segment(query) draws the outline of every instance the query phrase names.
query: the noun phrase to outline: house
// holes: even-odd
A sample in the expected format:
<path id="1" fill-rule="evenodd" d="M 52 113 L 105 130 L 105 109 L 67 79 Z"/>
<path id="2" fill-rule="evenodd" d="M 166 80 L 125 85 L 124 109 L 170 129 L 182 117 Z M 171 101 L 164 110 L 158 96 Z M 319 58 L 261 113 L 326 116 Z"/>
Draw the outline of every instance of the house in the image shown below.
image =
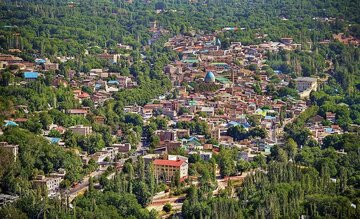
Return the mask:
<path id="1" fill-rule="evenodd" d="M 84 109 L 70 109 L 66 112 L 68 112 L 68 114 L 72 115 L 76 115 L 85 117 L 88 113 L 88 110 Z"/>
<path id="2" fill-rule="evenodd" d="M 113 144 L 112 146 L 113 148 L 117 148 L 119 153 L 126 153 L 130 151 L 131 149 L 131 145 L 128 143 L 124 143 L 126 144 Z"/>
<path id="3" fill-rule="evenodd" d="M 177 138 L 185 138 L 189 136 L 190 136 L 190 130 L 188 129 L 177 129 L 176 132 Z"/>
<path id="4" fill-rule="evenodd" d="M 177 140 L 177 138 L 176 131 L 172 130 L 158 130 L 154 133 L 159 136 L 160 140 L 160 142 L 169 141 L 173 141 Z"/>
<path id="5" fill-rule="evenodd" d="M 115 157 L 117 153 L 117 152 L 116 148 L 112 147 L 108 147 L 104 148 L 100 151 L 98 151 L 92 155 L 91 156 L 92 159 L 99 163 L 105 162 L 106 159 L 113 160 Z"/>
<path id="6" fill-rule="evenodd" d="M 329 122 L 335 123 L 336 119 L 336 113 L 328 112 L 326 112 L 326 120 L 331 121 Z"/>
<path id="7" fill-rule="evenodd" d="M 281 42 L 287 45 L 294 43 L 293 42 L 293 38 L 292 38 L 286 37 L 288 38 L 281 38 Z"/>
<path id="8" fill-rule="evenodd" d="M 91 134 L 92 132 L 92 128 L 91 126 L 75 125 L 77 126 L 72 126 L 68 128 L 70 130 L 75 133 L 79 134 L 80 135 L 84 135 L 86 136 Z"/>
<path id="9" fill-rule="evenodd" d="M 201 108 L 201 112 L 207 113 L 205 114 L 209 117 L 214 116 L 214 107 L 203 107 Z"/>
<path id="10" fill-rule="evenodd" d="M 105 117 L 103 116 L 95 116 L 94 118 L 94 122 L 98 124 L 105 124 Z"/>
<path id="11" fill-rule="evenodd" d="M 186 161 L 178 159 L 179 160 L 170 160 L 156 159 L 153 161 L 154 169 L 154 175 L 157 180 L 169 181 L 173 180 L 179 173 L 180 180 L 183 180 L 188 177 L 188 164 Z"/>
<path id="12" fill-rule="evenodd" d="M 200 153 L 199 154 L 202 159 L 206 161 L 210 160 L 212 157 L 212 152 L 208 152 L 200 151 Z"/>
<path id="13" fill-rule="evenodd" d="M 50 70 L 54 71 L 59 70 L 59 64 L 57 63 L 46 62 L 45 64 L 44 62 L 44 70 L 47 71 L 52 71 Z"/>
<path id="14" fill-rule="evenodd" d="M 62 168 L 59 168 L 57 172 L 53 172 L 49 174 L 51 178 L 52 177 L 59 177 L 63 179 L 64 179 L 66 174 L 66 170 Z"/>
<path id="15" fill-rule="evenodd" d="M 11 153 L 12 153 L 12 154 L 14 157 L 14 161 L 16 161 L 18 153 L 18 147 L 19 149 L 18 145 L 15 145 L 9 144 L 6 142 L 0 142 L 0 148 L 5 150 Z"/>

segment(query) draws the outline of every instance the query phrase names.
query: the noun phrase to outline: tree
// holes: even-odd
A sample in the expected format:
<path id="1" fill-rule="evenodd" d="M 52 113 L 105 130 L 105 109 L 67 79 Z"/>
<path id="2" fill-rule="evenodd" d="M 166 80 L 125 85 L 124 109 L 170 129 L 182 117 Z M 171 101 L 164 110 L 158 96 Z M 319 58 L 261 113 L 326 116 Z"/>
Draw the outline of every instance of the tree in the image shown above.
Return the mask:
<path id="1" fill-rule="evenodd" d="M 105 143 L 102 138 L 101 135 L 97 134 L 93 134 L 85 138 L 84 144 L 80 146 L 84 149 L 82 150 L 84 150 L 91 154 L 92 154 L 100 150 L 105 147 Z"/>
<path id="2" fill-rule="evenodd" d="M 286 162 L 288 161 L 288 157 L 286 153 L 280 146 L 276 145 L 271 148 L 271 155 L 272 159 L 273 159 L 279 162 Z"/>
<path id="3" fill-rule="evenodd" d="M 133 193 L 135 194 L 138 201 L 143 207 L 145 207 L 150 203 L 151 199 L 151 194 L 148 189 L 145 183 L 143 182 L 136 182 L 133 189 Z"/>
<path id="4" fill-rule="evenodd" d="M 200 161 L 201 159 L 200 155 L 196 153 L 192 153 L 194 154 L 190 154 L 189 157 L 189 163 L 196 163 Z"/>
<path id="5" fill-rule="evenodd" d="M 77 145 L 77 140 L 75 134 L 70 130 L 66 130 L 64 134 L 64 141 L 66 146 L 71 147 L 76 147 Z"/>
<path id="6" fill-rule="evenodd" d="M 29 217 L 23 212 L 17 208 L 16 208 L 12 206 L 8 207 L 5 207 L 0 209 L 0 218 L 8 218 L 25 219 Z"/>
<path id="7" fill-rule="evenodd" d="M 245 160 L 242 159 L 238 161 L 236 167 L 237 171 L 240 172 L 240 175 L 244 174 L 242 173 L 250 169 L 251 166 L 249 162 Z"/>
<path id="8" fill-rule="evenodd" d="M 222 148 L 218 156 L 220 171 L 221 176 L 224 177 L 233 175 L 235 172 L 235 167 L 234 158 L 231 150 L 223 148 Z"/>
<path id="9" fill-rule="evenodd" d="M 3 168 L 0 168 L 0 183 L 2 178 L 2 177 L 5 172 L 9 170 L 14 160 L 13 154 L 7 150 L 4 149 L 0 147 L 0 158 L 1 156 L 0 162 L 0 166 Z"/>
<path id="10" fill-rule="evenodd" d="M 171 212 L 172 208 L 172 205 L 170 203 L 166 203 L 163 207 L 163 211 L 165 211 L 167 213 Z"/>
<path id="11" fill-rule="evenodd" d="M 179 116 L 185 114 L 190 113 L 189 109 L 184 107 L 180 107 L 179 110 L 178 114 Z"/>
<path id="12" fill-rule="evenodd" d="M 47 113 L 43 113 L 45 112 L 41 113 L 40 114 L 40 123 L 42 124 L 42 128 L 44 129 L 48 129 L 49 125 L 53 123 L 53 120 L 51 116 Z"/>
<path id="13" fill-rule="evenodd" d="M 287 139 L 287 140 L 285 144 L 285 147 L 284 148 L 290 158 L 294 161 L 298 148 L 298 146 L 295 141 L 291 138 Z"/>
<path id="14" fill-rule="evenodd" d="M 159 146 L 160 144 L 160 137 L 154 134 L 150 137 L 150 148 L 154 148 L 153 149 Z"/>
<path id="15" fill-rule="evenodd" d="M 52 137 L 56 137 L 60 138 L 62 136 L 60 132 L 59 131 L 55 129 L 51 129 L 48 135 L 48 136 Z"/>

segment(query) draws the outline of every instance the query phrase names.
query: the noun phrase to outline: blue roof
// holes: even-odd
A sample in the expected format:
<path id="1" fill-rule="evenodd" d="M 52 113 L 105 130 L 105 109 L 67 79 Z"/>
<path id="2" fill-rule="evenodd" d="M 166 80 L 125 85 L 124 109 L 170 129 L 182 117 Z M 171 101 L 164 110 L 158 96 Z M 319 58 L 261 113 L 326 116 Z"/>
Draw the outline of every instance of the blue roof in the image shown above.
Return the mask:
<path id="1" fill-rule="evenodd" d="M 47 137 L 48 140 L 53 144 L 55 144 L 59 142 L 60 140 L 60 138 L 51 137 Z"/>
<path id="2" fill-rule="evenodd" d="M 8 120 L 5 120 L 5 126 L 4 124 L 5 127 L 10 126 L 18 126 L 18 124 L 16 122 Z"/>
<path id="3" fill-rule="evenodd" d="M 42 59 L 37 59 L 34 61 L 38 64 L 42 64 L 46 63 L 46 60 Z"/>
<path id="4" fill-rule="evenodd" d="M 37 72 L 24 72 L 24 78 L 27 79 L 37 79 L 39 75 L 39 73 Z"/>
<path id="5" fill-rule="evenodd" d="M 204 79 L 205 82 L 215 82 L 215 76 L 213 72 L 209 71 L 209 73 L 208 71 Z"/>
<path id="6" fill-rule="evenodd" d="M 197 137 L 193 136 L 192 136 L 187 140 L 190 141 L 199 141 L 199 139 Z"/>
<path id="7" fill-rule="evenodd" d="M 267 120 L 272 120 L 277 118 L 270 116 L 269 116 L 265 116 L 266 121 Z"/>
<path id="8" fill-rule="evenodd" d="M 251 125 L 247 122 L 243 123 L 241 123 L 242 126 L 247 129 L 251 127 Z"/>
<path id="9" fill-rule="evenodd" d="M 239 123 L 234 121 L 230 121 L 227 125 L 229 127 L 237 126 L 241 124 Z"/>
<path id="10" fill-rule="evenodd" d="M 331 128 L 325 128 L 325 132 L 328 133 L 332 133 L 333 131 L 333 129 Z"/>
<path id="11" fill-rule="evenodd" d="M 118 84 L 120 83 L 116 80 L 110 80 L 106 83 L 111 84 Z"/>
<path id="12" fill-rule="evenodd" d="M 97 89 L 101 88 L 101 84 L 95 84 L 95 89 Z"/>

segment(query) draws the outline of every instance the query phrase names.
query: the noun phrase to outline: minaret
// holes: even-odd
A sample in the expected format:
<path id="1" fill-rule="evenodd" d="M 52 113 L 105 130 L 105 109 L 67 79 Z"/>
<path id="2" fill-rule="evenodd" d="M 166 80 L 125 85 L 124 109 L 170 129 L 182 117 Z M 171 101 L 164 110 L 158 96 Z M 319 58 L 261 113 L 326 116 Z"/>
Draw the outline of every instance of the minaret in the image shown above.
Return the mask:
<path id="1" fill-rule="evenodd" d="M 231 68 L 230 71 L 231 71 L 231 75 L 232 85 L 234 88 L 235 81 L 235 77 L 233 68 Z"/>

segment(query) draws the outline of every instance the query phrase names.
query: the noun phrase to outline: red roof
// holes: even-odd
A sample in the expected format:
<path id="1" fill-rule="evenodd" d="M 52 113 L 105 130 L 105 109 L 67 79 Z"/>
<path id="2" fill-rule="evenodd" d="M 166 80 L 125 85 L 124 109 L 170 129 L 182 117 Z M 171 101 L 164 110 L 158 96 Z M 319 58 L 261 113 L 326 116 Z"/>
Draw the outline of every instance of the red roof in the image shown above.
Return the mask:
<path id="1" fill-rule="evenodd" d="M 74 114 L 87 114 L 87 110 L 79 109 L 71 109 L 67 111 L 69 112 L 67 113 Z"/>
<path id="2" fill-rule="evenodd" d="M 80 98 L 87 98 L 91 96 L 87 93 L 85 92 L 84 92 L 83 92 L 77 96 Z"/>
<path id="3" fill-rule="evenodd" d="M 178 167 L 182 166 L 185 161 L 183 160 L 179 160 L 173 161 L 175 160 L 169 160 L 155 159 L 153 162 L 154 165 L 165 166 L 171 166 Z"/>
<path id="4" fill-rule="evenodd" d="M 29 119 L 23 118 L 18 118 L 13 121 L 17 122 L 25 122 Z"/>

